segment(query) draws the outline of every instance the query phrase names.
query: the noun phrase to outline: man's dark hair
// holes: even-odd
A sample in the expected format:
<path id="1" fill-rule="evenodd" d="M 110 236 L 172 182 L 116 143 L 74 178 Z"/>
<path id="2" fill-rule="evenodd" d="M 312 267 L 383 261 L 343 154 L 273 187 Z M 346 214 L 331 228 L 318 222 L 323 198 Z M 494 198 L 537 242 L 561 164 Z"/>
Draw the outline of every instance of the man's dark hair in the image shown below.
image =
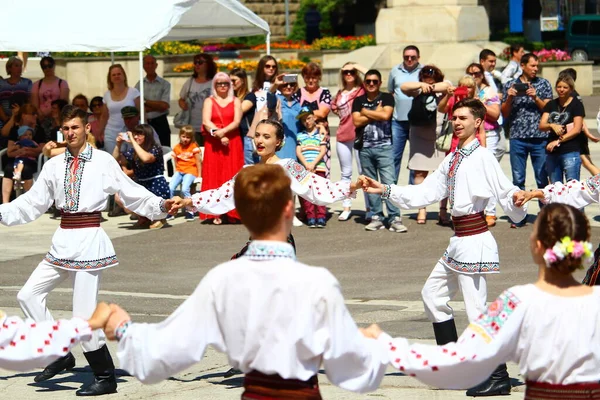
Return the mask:
<path id="1" fill-rule="evenodd" d="M 376 69 L 371 69 L 367 71 L 364 76 L 365 76 L 365 78 L 370 75 L 376 75 L 381 83 L 382 79 L 381 72 Z"/>
<path id="2" fill-rule="evenodd" d="M 531 59 L 535 59 L 533 60 L 538 61 L 538 57 L 535 54 L 531 53 L 526 53 L 521 57 L 520 64 L 523 65 L 527 65 L 530 60 Z"/>
<path id="3" fill-rule="evenodd" d="M 576 81 L 577 77 L 577 71 L 573 68 L 567 68 L 559 72 L 559 78 L 564 75 L 571 77 L 574 80 L 572 81 Z"/>
<path id="4" fill-rule="evenodd" d="M 453 114 L 457 109 L 462 108 L 468 108 L 471 113 L 475 119 L 484 119 L 486 113 L 486 109 L 482 102 L 478 99 L 470 99 L 466 98 L 458 102 L 453 106 L 452 110 Z"/>
<path id="5" fill-rule="evenodd" d="M 71 105 L 67 105 L 62 108 L 61 115 L 61 125 L 68 121 L 79 117 L 83 124 L 83 125 L 87 125 L 88 121 L 88 113 L 75 106 Z"/>
<path id="6" fill-rule="evenodd" d="M 404 53 L 408 50 L 412 50 L 416 51 L 418 57 L 420 57 L 420 51 L 417 46 L 413 45 L 407 45 L 403 50 L 402 54 L 404 55 Z"/>
<path id="7" fill-rule="evenodd" d="M 514 56 L 515 53 L 519 52 L 520 48 L 521 49 L 525 47 L 521 44 L 517 43 L 510 45 L 510 50 L 511 56 Z"/>
<path id="8" fill-rule="evenodd" d="M 479 54 L 479 60 L 487 60 L 487 58 L 491 56 L 496 57 L 496 53 L 489 49 L 483 49 Z"/>
<path id="9" fill-rule="evenodd" d="M 51 102 L 51 105 L 56 105 L 61 112 L 62 112 L 62 110 L 68 103 L 66 100 L 62 99 L 56 99 Z"/>

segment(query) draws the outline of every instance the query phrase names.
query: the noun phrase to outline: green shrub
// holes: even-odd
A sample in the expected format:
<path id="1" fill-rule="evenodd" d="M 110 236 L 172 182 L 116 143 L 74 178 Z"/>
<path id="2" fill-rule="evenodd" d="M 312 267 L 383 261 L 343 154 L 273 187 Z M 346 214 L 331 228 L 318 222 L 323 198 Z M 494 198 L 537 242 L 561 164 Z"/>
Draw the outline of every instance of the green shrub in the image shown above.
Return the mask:
<path id="1" fill-rule="evenodd" d="M 317 5 L 317 8 L 321 15 L 320 30 L 322 36 L 333 35 L 333 30 L 331 24 L 330 13 L 338 7 L 352 2 L 352 0 L 301 0 L 300 6 L 296 14 L 296 19 L 294 23 L 288 39 L 295 40 L 304 40 L 306 36 L 306 25 L 304 19 L 305 14 L 312 4 Z"/>

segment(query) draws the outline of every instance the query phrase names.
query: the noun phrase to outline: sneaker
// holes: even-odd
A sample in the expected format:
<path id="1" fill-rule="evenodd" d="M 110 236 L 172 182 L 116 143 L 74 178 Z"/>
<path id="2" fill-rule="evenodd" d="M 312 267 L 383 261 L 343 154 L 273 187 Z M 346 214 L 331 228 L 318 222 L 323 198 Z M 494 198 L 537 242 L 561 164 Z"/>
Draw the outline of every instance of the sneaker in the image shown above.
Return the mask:
<path id="1" fill-rule="evenodd" d="M 347 210 L 345 210 L 339 215 L 338 220 L 341 221 L 347 221 L 351 215 L 351 211 Z"/>
<path id="2" fill-rule="evenodd" d="M 316 223 L 316 219 L 312 218 L 307 220 L 307 226 L 310 228 L 315 228 L 317 227 Z"/>
<path id="3" fill-rule="evenodd" d="M 324 218 L 318 218 L 316 221 L 316 227 L 319 228 L 325 228 L 326 224 L 326 219 Z"/>
<path id="4" fill-rule="evenodd" d="M 295 215 L 293 221 L 293 226 L 295 227 L 299 227 L 304 225 Z"/>
<path id="5" fill-rule="evenodd" d="M 170 221 L 175 219 L 175 216 L 170 214 L 166 217 L 167 222 L 168 221 Z"/>
<path id="6" fill-rule="evenodd" d="M 407 227 L 402 224 L 402 221 L 400 217 L 395 217 L 393 221 L 391 223 L 389 229 L 392 232 L 402 233 L 407 232 Z"/>
<path id="7" fill-rule="evenodd" d="M 369 224 L 365 226 L 365 230 L 371 231 L 375 231 L 380 229 L 384 229 L 385 227 L 383 223 L 378 216 L 374 215 L 371 220 Z"/>
<path id="8" fill-rule="evenodd" d="M 497 217 L 492 215 L 486 215 L 486 222 L 488 227 L 494 227 L 496 224 Z"/>
<path id="9" fill-rule="evenodd" d="M 186 222 L 193 222 L 195 219 L 195 214 L 188 212 L 185 213 L 185 218 Z"/>

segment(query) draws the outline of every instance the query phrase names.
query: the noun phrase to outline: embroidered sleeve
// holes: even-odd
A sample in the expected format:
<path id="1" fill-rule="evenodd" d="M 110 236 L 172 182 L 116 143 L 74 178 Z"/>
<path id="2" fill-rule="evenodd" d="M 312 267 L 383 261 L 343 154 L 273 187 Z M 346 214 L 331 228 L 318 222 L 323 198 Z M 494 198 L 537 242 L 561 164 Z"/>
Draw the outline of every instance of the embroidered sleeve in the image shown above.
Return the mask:
<path id="1" fill-rule="evenodd" d="M 568 204 L 577 208 L 581 208 L 593 203 L 598 203 L 600 196 L 600 174 L 591 177 L 584 181 L 571 180 L 565 184 L 559 182 L 546 186 L 543 190 L 544 194 L 544 198 L 543 202 L 548 203 L 553 203 L 558 202 Z"/>
<path id="2" fill-rule="evenodd" d="M 388 339 L 389 356 L 391 364 L 405 374 L 415 377 L 427 384 L 446 389 L 463 389 L 471 387 L 485 380 L 499 364 L 514 359 L 518 343 L 518 334 L 524 314 L 524 306 L 519 307 L 521 302 L 515 294 L 508 290 L 499 297 L 478 320 L 474 322 L 465 330 L 456 343 L 451 343 L 441 346 L 415 343 L 411 344 L 404 338 Z"/>
<path id="3" fill-rule="evenodd" d="M 0 364 L 4 369 L 23 371 L 45 366 L 69 352 L 71 348 L 81 341 L 89 341 L 92 332 L 87 321 L 77 318 L 66 320 L 34 322 L 33 320 L 23 320 L 17 317 L 8 317 L 0 311 Z"/>
<path id="4" fill-rule="evenodd" d="M 216 189 L 212 189 L 196 193 L 191 196 L 192 204 L 191 212 L 198 212 L 213 215 L 221 215 L 235 209 L 234 196 L 234 189 L 235 177 L 226 182 L 220 187 Z"/>
<path id="5" fill-rule="evenodd" d="M 327 205 L 348 198 L 354 198 L 356 194 L 350 191 L 350 181 L 342 181 L 334 182 L 308 171 L 300 164 L 293 160 L 289 159 L 282 165 L 292 182 L 291 190 L 297 195 L 317 205 Z"/>

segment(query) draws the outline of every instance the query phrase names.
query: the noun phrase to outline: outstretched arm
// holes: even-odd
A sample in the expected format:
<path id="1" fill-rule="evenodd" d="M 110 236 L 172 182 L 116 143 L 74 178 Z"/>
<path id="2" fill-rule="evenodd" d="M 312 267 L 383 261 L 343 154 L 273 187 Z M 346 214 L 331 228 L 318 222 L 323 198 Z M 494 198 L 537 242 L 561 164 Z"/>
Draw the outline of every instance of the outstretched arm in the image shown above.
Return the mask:
<path id="1" fill-rule="evenodd" d="M 28 223 L 33 221 L 38 218 L 46 212 L 52 204 L 54 200 L 54 195 L 51 183 L 49 177 L 53 173 L 49 171 L 49 167 L 44 167 L 36 180 L 30 190 L 9 203 L 0 205 L 0 221 L 3 225 L 10 226 Z"/>
<path id="2" fill-rule="evenodd" d="M 8 317 L 0 310 L 0 367 L 9 370 L 26 371 L 34 368 L 46 366 L 57 358 L 65 355 L 80 341 L 90 340 L 92 331 L 85 320 L 77 318 L 69 320 L 45 321 L 35 322 L 31 320 L 23 320 L 18 317 Z"/>

